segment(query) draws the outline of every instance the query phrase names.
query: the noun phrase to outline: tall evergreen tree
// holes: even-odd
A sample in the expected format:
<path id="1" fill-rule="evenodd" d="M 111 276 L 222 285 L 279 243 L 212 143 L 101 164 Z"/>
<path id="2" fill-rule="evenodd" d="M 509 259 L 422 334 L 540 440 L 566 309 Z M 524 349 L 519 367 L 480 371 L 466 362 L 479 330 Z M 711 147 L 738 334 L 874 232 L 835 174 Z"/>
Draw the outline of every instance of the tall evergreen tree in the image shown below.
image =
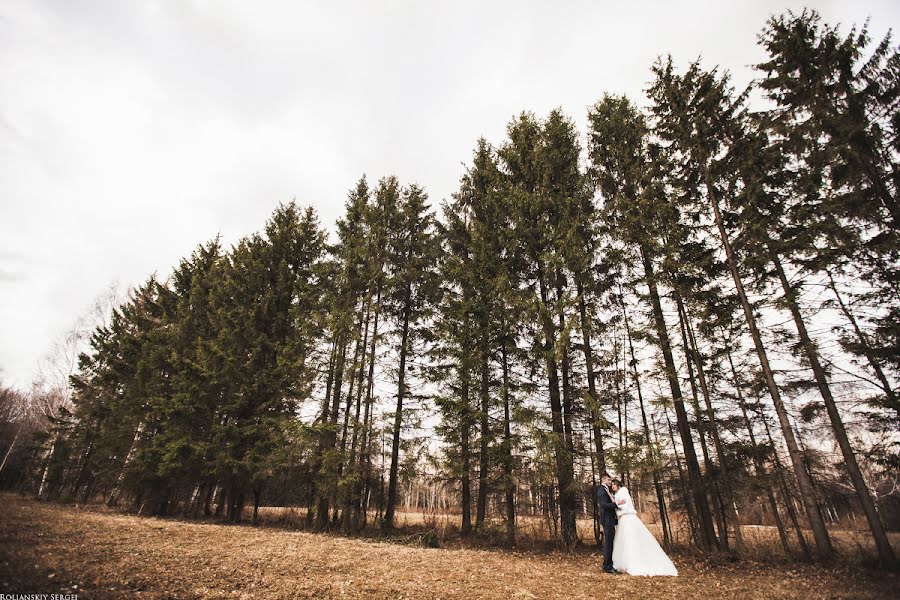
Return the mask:
<path id="1" fill-rule="evenodd" d="M 515 236 L 520 248 L 515 251 L 523 257 L 524 278 L 537 294 L 532 304 L 533 318 L 539 327 L 540 337 L 536 341 L 547 377 L 561 521 L 562 544 L 570 549 L 578 542 L 575 524 L 577 500 L 574 467 L 574 451 L 572 433 L 572 387 L 569 378 L 569 347 L 564 310 L 566 288 L 563 257 L 558 242 L 567 238 L 566 223 L 563 219 L 566 203 L 572 201 L 573 185 L 578 186 L 578 151 L 576 138 L 572 134 L 571 125 L 559 112 L 553 112 L 543 125 L 530 114 L 522 114 L 507 127 L 508 139 L 499 152 L 510 195 Z"/>
<path id="2" fill-rule="evenodd" d="M 829 557 L 833 549 L 815 500 L 813 485 L 805 465 L 764 345 L 755 314 L 746 294 L 743 280 L 722 215 L 720 200 L 723 177 L 727 178 L 729 166 L 726 157 L 732 140 L 739 139 L 744 97 L 732 97 L 727 77 L 702 70 L 697 62 L 692 63 L 684 75 L 676 74 L 671 58 L 657 63 L 653 69 L 656 78 L 649 92 L 656 121 L 654 130 L 668 145 L 668 151 L 681 171 L 686 190 L 701 189 L 712 212 L 733 280 L 770 394 L 773 401 L 790 454 L 808 518 L 821 556 Z"/>
<path id="3" fill-rule="evenodd" d="M 666 214 L 665 192 L 649 157 L 648 130 L 644 116 L 625 98 L 607 96 L 595 105 L 589 114 L 592 170 L 605 200 L 605 207 L 610 223 L 607 227 L 633 250 L 643 266 L 644 278 L 650 296 L 657 343 L 662 353 L 687 468 L 688 485 L 699 519 L 700 542 L 705 549 L 713 549 L 718 545 L 703 479 L 697 458 L 660 297 L 656 258 L 661 241 L 659 226 L 672 218 Z"/>
<path id="4" fill-rule="evenodd" d="M 402 190 L 388 248 L 388 295 L 387 308 L 397 323 L 399 329 L 396 407 L 393 420 L 391 454 L 387 501 L 383 525 L 385 529 L 393 529 L 396 509 L 400 444 L 403 421 L 403 402 L 408 397 L 407 364 L 413 344 L 425 331 L 421 328 L 425 322 L 436 293 L 435 266 L 437 251 L 434 217 L 427 204 L 427 196 L 422 188 L 412 184 Z"/>

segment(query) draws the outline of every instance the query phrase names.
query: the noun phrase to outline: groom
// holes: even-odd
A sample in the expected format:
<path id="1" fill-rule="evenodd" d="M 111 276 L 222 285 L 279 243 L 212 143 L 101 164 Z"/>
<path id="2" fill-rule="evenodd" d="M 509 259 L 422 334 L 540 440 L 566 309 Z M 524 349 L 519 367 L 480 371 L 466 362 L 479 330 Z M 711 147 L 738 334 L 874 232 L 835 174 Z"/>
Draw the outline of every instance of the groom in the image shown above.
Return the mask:
<path id="1" fill-rule="evenodd" d="M 610 491 L 611 477 L 607 472 L 603 472 L 601 478 L 601 486 L 598 490 L 598 498 L 600 509 L 600 523 L 603 529 L 604 545 L 604 557 L 603 570 L 605 573 L 616 574 L 620 573 L 613 568 L 612 557 L 617 520 L 616 513 L 616 505 L 612 497 L 612 492 Z"/>

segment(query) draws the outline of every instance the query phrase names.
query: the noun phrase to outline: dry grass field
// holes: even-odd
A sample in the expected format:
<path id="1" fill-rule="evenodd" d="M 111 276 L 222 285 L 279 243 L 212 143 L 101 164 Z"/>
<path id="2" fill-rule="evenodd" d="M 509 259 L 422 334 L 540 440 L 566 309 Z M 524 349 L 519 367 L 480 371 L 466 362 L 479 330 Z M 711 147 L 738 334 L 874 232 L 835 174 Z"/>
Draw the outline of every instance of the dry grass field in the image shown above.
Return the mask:
<path id="1" fill-rule="evenodd" d="M 401 510 L 396 513 L 396 522 L 399 529 L 411 532 L 433 531 L 442 547 L 458 545 L 458 531 L 461 517 L 457 514 L 422 512 L 405 512 Z M 786 556 L 774 526 L 744 525 L 742 531 L 745 545 L 742 551 L 743 556 L 759 561 L 791 561 L 797 556 Z M 872 538 L 866 529 L 840 529 L 831 527 L 829 531 L 833 546 L 846 562 L 857 563 L 874 563 L 878 555 Z M 518 549 L 536 552 L 553 548 L 548 531 L 548 522 L 540 517 L 520 515 L 517 519 L 517 531 Z M 302 529 L 305 521 L 305 510 L 301 508 L 260 507 L 258 517 L 261 524 L 293 529 Z M 466 544 L 493 547 L 504 544 L 505 524 L 501 519 L 488 522 L 492 535 L 470 541 Z M 690 536 L 687 523 L 673 523 L 674 542 L 677 547 L 688 547 Z M 578 519 L 577 524 L 580 539 L 589 545 L 594 543 L 593 522 L 589 519 Z M 658 539 L 662 540 L 661 526 L 652 522 L 655 515 L 641 513 L 641 517 Z M 892 543 L 900 555 L 900 533 L 888 533 Z M 788 535 L 796 553 L 798 545 L 791 530 Z M 812 531 L 805 531 L 808 544 L 813 544 Z M 245 517 L 250 518 L 252 512 L 248 509 Z M 861 521 L 860 526 L 865 528 L 865 523 Z"/>
<path id="2" fill-rule="evenodd" d="M 133 516 L 94 508 L 79 509 L 1 494 L 0 506 L 0 593 L 77 593 L 79 598 L 631 598 L 731 598 L 898 598 L 900 574 L 870 570 L 851 562 L 830 567 L 763 561 L 715 562 L 677 554 L 672 556 L 681 573 L 677 578 L 636 578 L 601 574 L 601 557 L 591 549 L 573 553 L 411 547 L 396 543 L 372 541 L 266 527 L 235 526 Z"/>

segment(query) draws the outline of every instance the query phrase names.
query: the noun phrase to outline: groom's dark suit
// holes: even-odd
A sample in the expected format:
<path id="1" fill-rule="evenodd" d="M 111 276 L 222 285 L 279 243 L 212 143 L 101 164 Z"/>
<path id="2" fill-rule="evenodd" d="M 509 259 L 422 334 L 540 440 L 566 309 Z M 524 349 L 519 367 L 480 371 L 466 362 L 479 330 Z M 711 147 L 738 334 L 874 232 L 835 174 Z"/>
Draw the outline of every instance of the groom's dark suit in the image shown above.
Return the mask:
<path id="1" fill-rule="evenodd" d="M 603 528 L 604 540 L 604 554 L 603 571 L 610 571 L 613 569 L 612 556 L 617 519 L 616 514 L 616 505 L 608 488 L 604 485 L 598 489 L 598 498 L 600 509 L 600 523 Z"/>

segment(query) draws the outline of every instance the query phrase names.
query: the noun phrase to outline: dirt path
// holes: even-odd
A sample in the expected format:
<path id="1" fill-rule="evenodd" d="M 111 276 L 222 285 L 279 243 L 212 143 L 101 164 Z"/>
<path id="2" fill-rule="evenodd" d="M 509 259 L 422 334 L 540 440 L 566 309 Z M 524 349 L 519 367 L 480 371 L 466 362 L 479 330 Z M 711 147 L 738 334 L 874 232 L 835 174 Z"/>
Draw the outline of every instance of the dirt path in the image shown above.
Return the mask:
<path id="1" fill-rule="evenodd" d="M 635 578 L 600 574 L 600 557 L 592 554 L 534 554 L 456 549 L 424 549 L 331 536 L 244 526 L 229 526 L 140 517 L 54 505 L 2 494 L 0 505 L 0 593 L 77 593 L 79 599 L 132 597 L 159 598 L 573 598 L 731 598 L 894 598 L 900 588 L 900 575 L 848 568 L 837 571 L 807 566 L 764 565 L 746 562 L 716 565 L 674 557 L 681 574 L 678 578 Z"/>

